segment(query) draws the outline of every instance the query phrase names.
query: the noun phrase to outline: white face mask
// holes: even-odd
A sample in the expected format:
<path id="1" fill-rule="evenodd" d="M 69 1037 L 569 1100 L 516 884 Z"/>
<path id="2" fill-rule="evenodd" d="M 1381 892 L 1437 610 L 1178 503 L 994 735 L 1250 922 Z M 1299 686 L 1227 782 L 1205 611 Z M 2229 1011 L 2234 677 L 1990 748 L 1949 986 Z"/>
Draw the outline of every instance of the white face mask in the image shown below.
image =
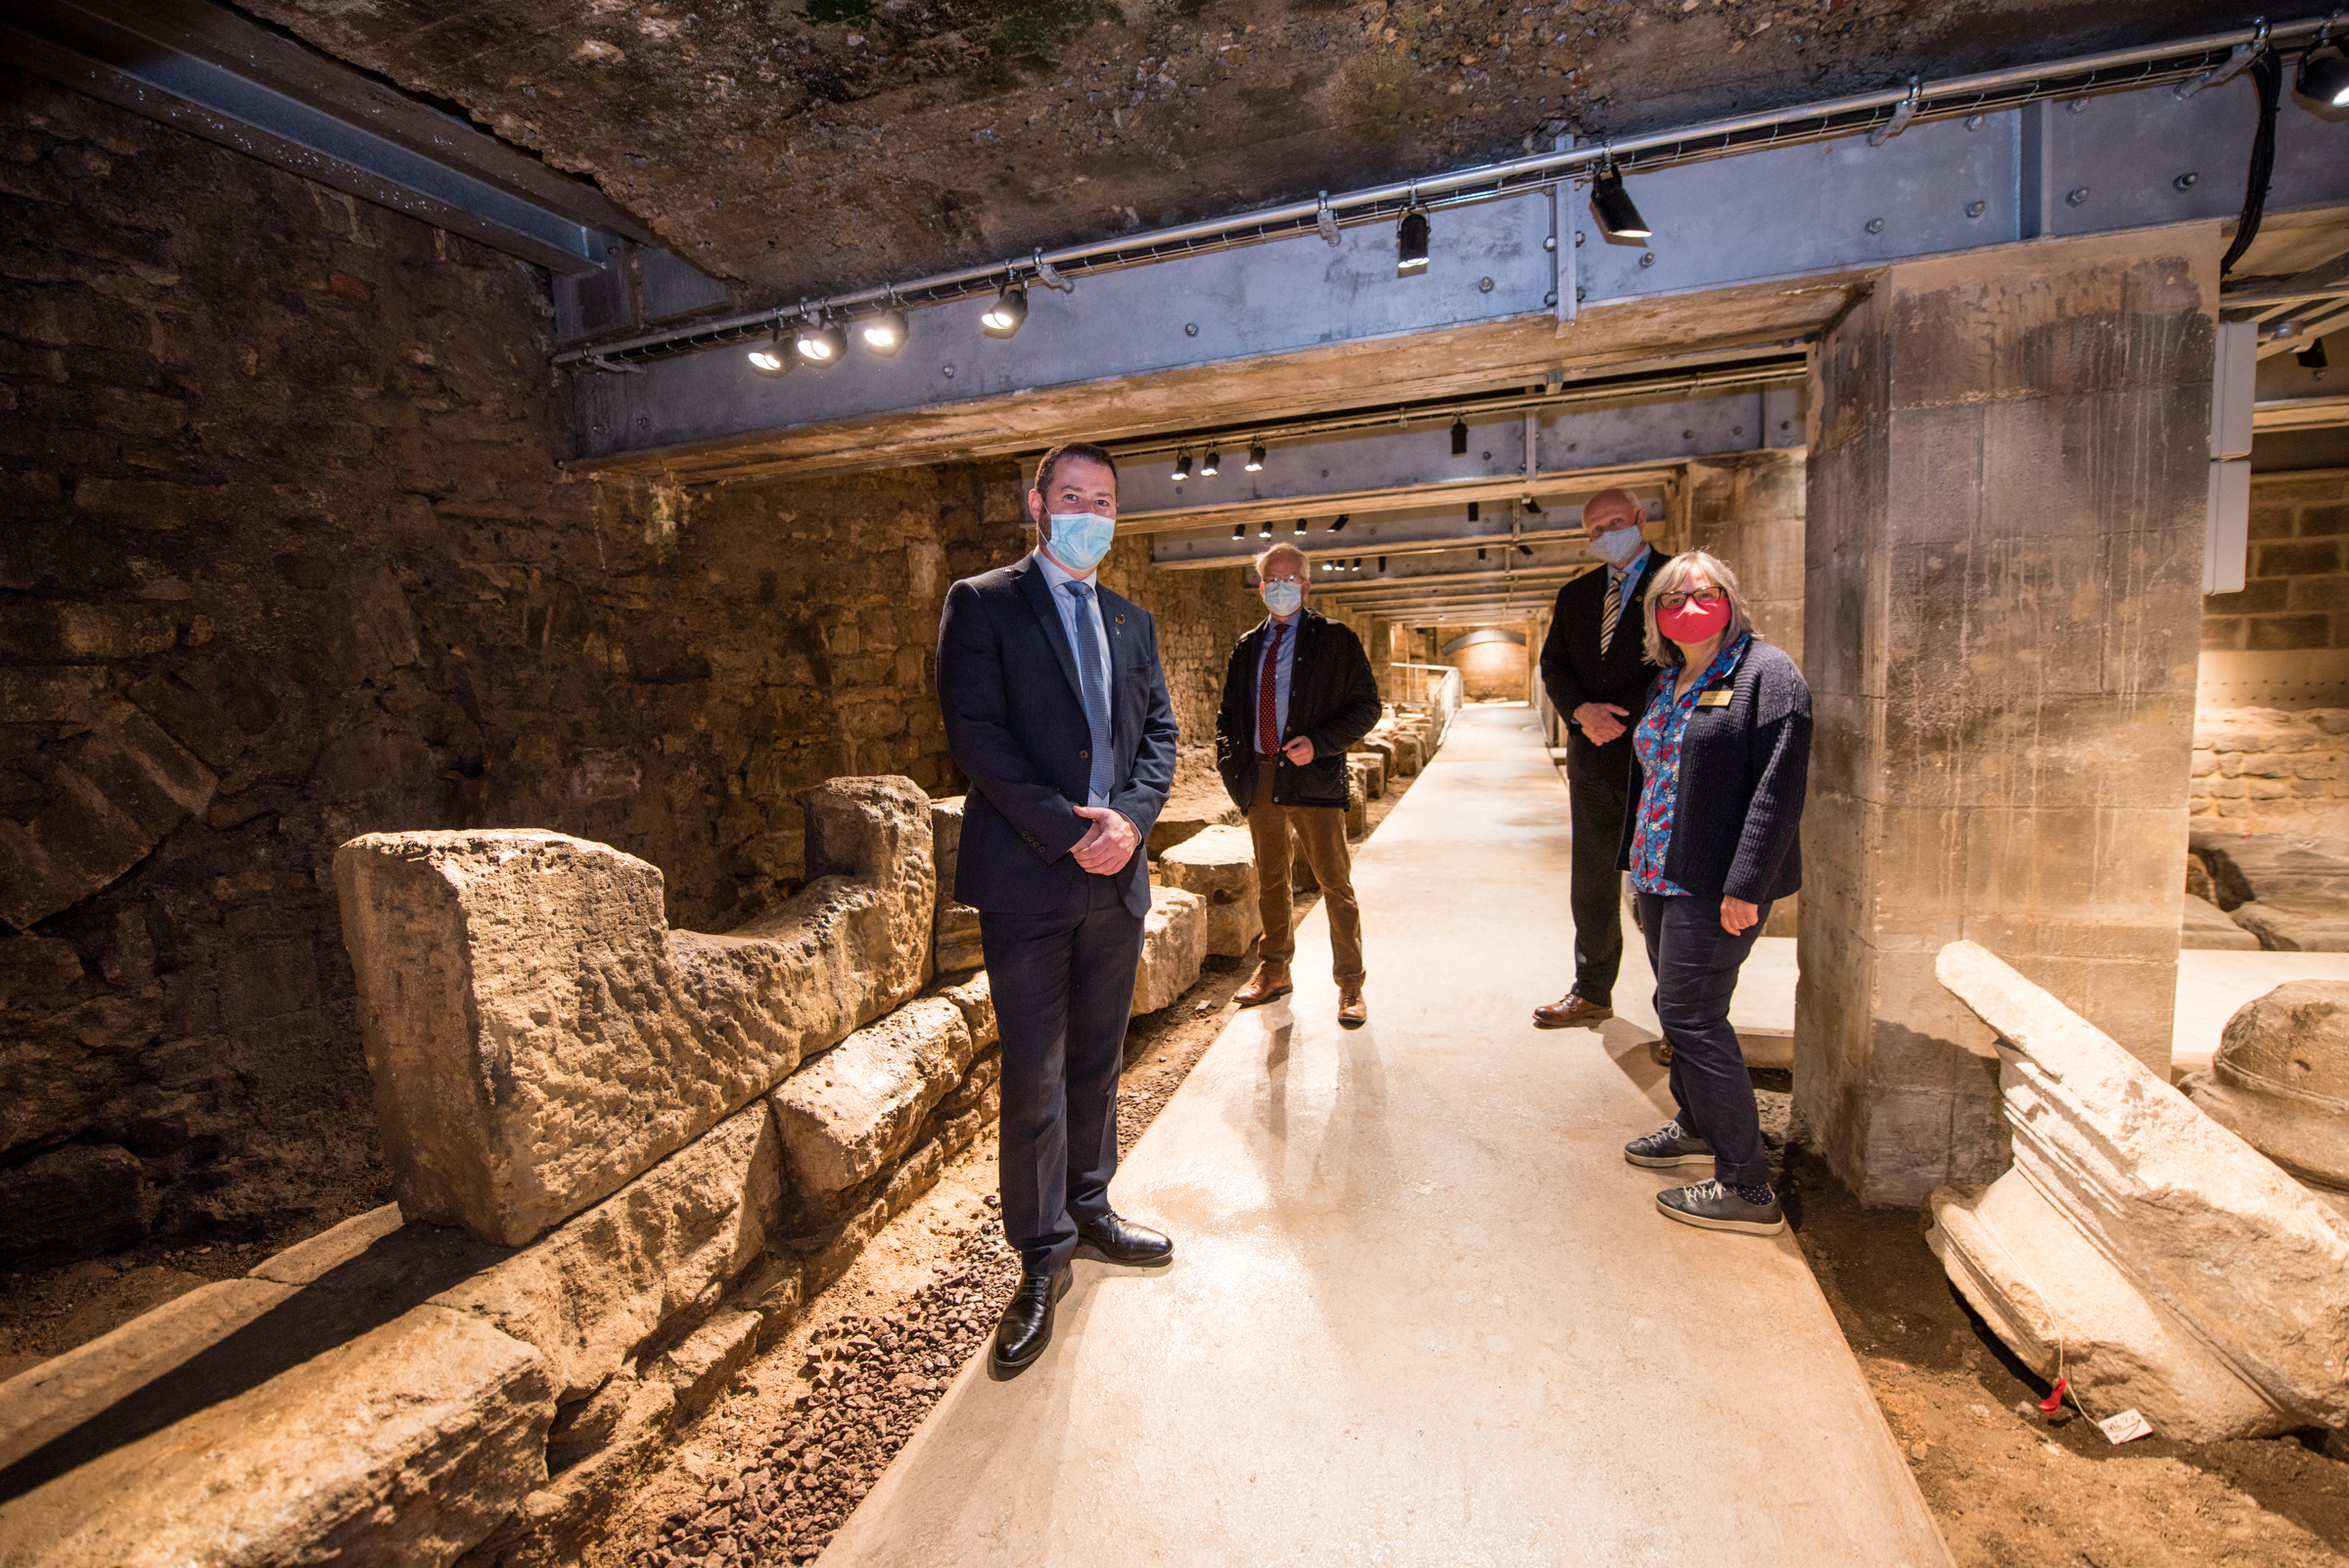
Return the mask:
<path id="1" fill-rule="evenodd" d="M 1591 541 L 1592 551 L 1609 566 L 1618 567 L 1626 565 L 1637 555 L 1644 544 L 1641 530 L 1635 527 L 1609 530 L 1600 533 Z"/>
<path id="2" fill-rule="evenodd" d="M 1293 581 L 1274 579 L 1264 582 L 1261 591 L 1263 599 L 1273 615 L 1284 619 L 1295 614 L 1303 604 L 1304 592 L 1302 585 Z"/>

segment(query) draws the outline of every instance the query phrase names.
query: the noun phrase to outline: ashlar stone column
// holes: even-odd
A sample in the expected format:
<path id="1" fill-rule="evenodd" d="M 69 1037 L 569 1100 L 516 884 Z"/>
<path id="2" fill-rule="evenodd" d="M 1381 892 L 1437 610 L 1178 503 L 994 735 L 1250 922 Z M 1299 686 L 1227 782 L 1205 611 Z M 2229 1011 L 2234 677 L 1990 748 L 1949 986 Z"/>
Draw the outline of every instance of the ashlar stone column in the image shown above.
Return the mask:
<path id="1" fill-rule="evenodd" d="M 1811 388 L 1804 659 L 1817 717 L 1805 838 L 1795 1078 L 1796 1100 L 1839 1176 L 1866 1202 L 1913 1205 L 1939 1182 L 1989 1180 L 2008 1163 L 1990 1031 L 1934 979 L 1935 953 L 1955 939 L 1977 941 L 2088 1018 L 2158 1073 L 2168 1068 L 2196 669 L 2220 233 L 2199 224 L 2123 237 L 2040 242 L 1889 269 L 1815 352 Z"/>

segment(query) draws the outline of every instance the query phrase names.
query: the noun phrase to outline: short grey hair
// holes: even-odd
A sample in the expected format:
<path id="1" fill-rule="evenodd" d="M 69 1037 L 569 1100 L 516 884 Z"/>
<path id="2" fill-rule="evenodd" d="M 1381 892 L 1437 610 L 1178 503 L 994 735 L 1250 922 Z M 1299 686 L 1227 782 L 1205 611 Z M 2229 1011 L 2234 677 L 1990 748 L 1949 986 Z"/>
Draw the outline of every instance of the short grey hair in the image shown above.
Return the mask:
<path id="1" fill-rule="evenodd" d="M 1294 558 L 1302 578 L 1310 574 L 1310 563 L 1304 551 L 1292 543 L 1282 542 L 1271 545 L 1255 557 L 1253 566 L 1261 581 L 1267 576 L 1268 567 L 1279 558 Z"/>
<path id="2" fill-rule="evenodd" d="M 1648 663 L 1666 669 L 1678 668 L 1681 662 L 1681 647 L 1662 634 L 1656 621 L 1659 598 L 1666 592 L 1684 591 L 1681 585 L 1701 573 L 1725 592 L 1729 606 L 1729 619 L 1722 634 L 1722 647 L 1732 645 L 1741 635 L 1756 634 L 1735 574 L 1722 561 L 1704 550 L 1689 550 L 1668 560 L 1652 576 L 1642 602 L 1645 655 Z"/>

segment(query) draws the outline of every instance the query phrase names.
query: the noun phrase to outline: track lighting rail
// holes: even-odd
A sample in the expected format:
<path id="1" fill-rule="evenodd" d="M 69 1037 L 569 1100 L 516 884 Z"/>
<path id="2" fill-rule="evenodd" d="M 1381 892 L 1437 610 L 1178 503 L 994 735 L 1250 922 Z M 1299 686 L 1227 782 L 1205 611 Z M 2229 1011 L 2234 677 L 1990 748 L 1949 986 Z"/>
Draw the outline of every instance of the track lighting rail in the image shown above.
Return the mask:
<path id="1" fill-rule="evenodd" d="M 1879 91 L 1569 148 L 1132 236 L 1047 252 L 716 321 L 684 330 L 642 335 L 558 353 L 554 362 L 621 365 L 751 342 L 808 310 L 846 321 L 888 308 L 937 304 L 1001 291 L 1006 279 L 1073 282 L 1086 275 L 1309 234 L 1398 219 L 1409 210 L 1454 208 L 1590 174 L 1608 161 L 1620 172 L 1645 170 L 1875 131 L 1896 134 L 1918 122 L 1988 114 L 2041 100 L 2088 96 L 2195 79 L 2226 67 L 2238 47 L 2258 43 L 2262 29 L 2245 27 L 2185 39 L 1935 80 L 1918 78 Z M 2327 24 L 2322 16 L 2264 27 L 2267 46 L 2281 49 L 2318 38 Z"/>

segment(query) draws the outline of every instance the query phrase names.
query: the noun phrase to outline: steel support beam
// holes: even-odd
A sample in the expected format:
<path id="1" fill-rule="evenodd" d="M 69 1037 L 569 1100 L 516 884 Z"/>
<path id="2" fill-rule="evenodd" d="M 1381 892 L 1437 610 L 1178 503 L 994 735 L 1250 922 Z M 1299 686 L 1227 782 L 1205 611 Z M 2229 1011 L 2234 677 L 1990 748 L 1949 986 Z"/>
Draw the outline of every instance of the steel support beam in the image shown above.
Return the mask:
<path id="1" fill-rule="evenodd" d="M 1724 395 L 1459 421 L 1460 429 L 1440 420 L 1413 429 L 1356 434 L 1272 447 L 1263 471 L 1245 470 L 1246 442 L 1221 450 L 1218 474 L 1206 476 L 1207 449 L 1193 453 L 1191 478 L 1178 482 L 1168 459 L 1121 465 L 1121 527 L 1143 531 L 1277 522 L 1303 514 L 1367 513 L 1593 491 L 1610 481 L 1584 478 L 1594 473 L 1642 477 L 1694 457 L 1801 445 L 1804 438 L 1799 361 L 1789 368 L 1789 386 Z"/>
<path id="2" fill-rule="evenodd" d="M 546 268 L 559 280 L 582 284 L 560 290 L 574 332 L 608 330 L 724 302 L 724 288 L 659 248 L 658 239 L 617 208 L 592 184 L 558 172 L 466 121 L 437 110 L 281 33 L 205 0 L 20 0 L 0 25 L 0 57 L 55 81 Z"/>
<path id="3" fill-rule="evenodd" d="M 1211 569 L 1244 563 L 1273 543 L 1291 542 L 1313 562 L 1359 556 L 1384 558 L 1404 573 L 1403 563 L 1516 544 L 1540 546 L 1560 543 L 1578 552 L 1573 559 L 1588 563 L 1581 524 L 1582 505 L 1553 497 L 1532 510 L 1511 499 L 1477 504 L 1478 515 L 1471 519 L 1467 503 L 1451 500 L 1377 514 L 1284 518 L 1251 525 L 1223 525 L 1162 534 L 1152 540 L 1155 564 L 1177 569 Z M 1673 478 L 1673 470 L 1650 470 L 1626 487 L 1657 493 Z M 1651 492 L 1644 497 L 1650 522 L 1662 521 L 1663 501 Z M 1579 487 L 1587 495 L 1606 485 L 1592 484 Z"/>
<path id="4" fill-rule="evenodd" d="M 852 352 L 845 365 L 765 382 L 749 373 L 739 347 L 644 364 L 640 375 L 585 377 L 579 390 L 580 435 L 588 466 L 714 479 L 836 470 L 1026 449 L 1078 433 L 1106 438 L 1196 424 L 1203 402 L 1231 419 L 1269 417 L 1332 405 L 1331 386 L 1377 381 L 1381 396 L 1449 395 L 1480 369 L 1487 385 L 1670 340 L 1696 309 L 1722 317 L 1732 300 L 1756 336 L 1814 329 L 1842 303 L 1841 290 L 1888 263 L 2037 239 L 2230 219 L 2239 210 L 2257 107 L 2244 81 L 2180 100 L 2168 86 L 1913 125 L 1875 148 L 1857 135 L 1640 172 L 1631 183 L 1656 237 L 1630 245 L 1608 242 L 1577 187 L 1555 204 L 1540 188 L 1436 213 L 1429 269 L 1399 279 L 1385 227 L 1346 229 L 1334 249 L 1308 235 L 1086 277 L 1073 297 L 1035 287 L 1027 325 L 1009 342 L 980 334 L 981 300 L 961 300 L 917 312 L 911 342 L 892 359 Z M 2274 215 L 2349 208 L 2349 130 L 2290 105 L 2280 116 L 2268 209 Z M 1581 305 L 1571 326 L 1556 322 L 1554 243 L 1570 247 Z"/>

